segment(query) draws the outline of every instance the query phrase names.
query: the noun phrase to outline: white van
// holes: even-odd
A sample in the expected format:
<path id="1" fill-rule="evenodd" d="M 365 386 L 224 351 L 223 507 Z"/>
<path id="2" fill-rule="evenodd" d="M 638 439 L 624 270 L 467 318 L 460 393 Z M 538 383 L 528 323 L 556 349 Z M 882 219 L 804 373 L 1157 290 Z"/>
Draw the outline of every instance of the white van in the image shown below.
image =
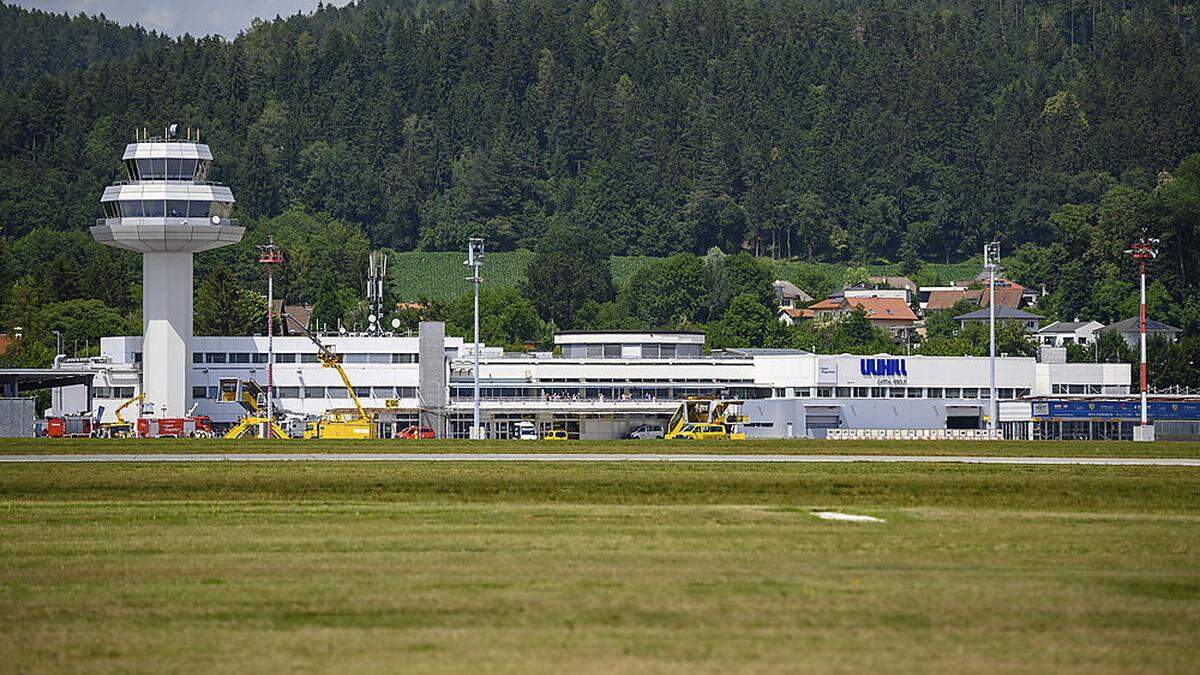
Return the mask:
<path id="1" fill-rule="evenodd" d="M 539 436 L 536 427 L 533 422 L 525 421 L 519 421 L 512 425 L 512 437 L 519 440 L 538 440 Z"/>
<path id="2" fill-rule="evenodd" d="M 628 437 L 632 439 L 646 440 L 651 439 L 662 439 L 664 436 L 664 427 L 660 425 L 641 425 L 630 432 Z"/>

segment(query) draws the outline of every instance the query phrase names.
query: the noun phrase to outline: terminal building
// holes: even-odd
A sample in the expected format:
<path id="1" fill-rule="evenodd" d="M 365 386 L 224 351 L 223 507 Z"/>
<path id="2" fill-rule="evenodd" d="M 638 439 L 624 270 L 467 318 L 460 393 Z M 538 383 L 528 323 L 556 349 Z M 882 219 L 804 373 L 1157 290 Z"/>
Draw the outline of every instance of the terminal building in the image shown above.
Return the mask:
<path id="1" fill-rule="evenodd" d="M 532 421 L 540 430 L 563 429 L 574 439 L 619 439 L 642 424 L 663 424 L 687 397 L 743 399 L 749 437 L 824 437 L 829 429 L 939 430 L 987 428 L 989 409 L 989 359 L 981 357 L 823 355 L 798 350 L 734 349 L 704 354 L 701 332 L 564 332 L 555 337 L 556 352 L 510 352 L 486 346 L 480 350 L 481 420 L 488 438 L 512 438 L 517 422 Z M 428 322 L 414 335 L 324 335 L 321 340 L 336 350 L 360 400 L 377 421 L 379 438 L 390 438 L 409 425 L 429 426 L 441 437 L 468 437 L 474 398 L 473 345 L 444 334 L 443 324 Z M 997 357 L 997 389 L 1000 427 L 1008 438 L 1129 438 L 1138 412 L 1125 404 L 1089 418 L 1064 403 L 1131 401 L 1129 364 L 1043 362 L 1031 357 Z M 219 400 L 223 381 L 266 381 L 267 346 L 266 337 L 192 337 L 186 402 L 193 414 L 209 416 L 218 429 L 234 425 L 245 412 L 238 403 Z M 314 344 L 305 337 L 275 337 L 274 395 L 277 407 L 297 421 L 352 407 L 349 395 L 335 370 L 321 367 Z M 63 367 L 94 371 L 93 384 L 63 390 L 61 413 L 91 411 L 110 422 L 117 407 L 143 391 L 141 336 L 103 338 L 99 358 L 63 362 Z M 1185 401 L 1182 416 L 1200 411 Z"/>

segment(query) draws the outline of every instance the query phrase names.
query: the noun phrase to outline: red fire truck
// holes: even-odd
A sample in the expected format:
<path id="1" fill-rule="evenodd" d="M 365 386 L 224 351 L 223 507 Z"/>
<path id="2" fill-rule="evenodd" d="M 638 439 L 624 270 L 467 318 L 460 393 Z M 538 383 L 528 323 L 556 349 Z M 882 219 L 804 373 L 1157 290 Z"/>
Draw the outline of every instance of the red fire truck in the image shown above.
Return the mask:
<path id="1" fill-rule="evenodd" d="M 149 438 L 165 438 L 169 437 L 178 438 L 211 437 L 213 433 L 211 420 L 207 415 L 182 418 L 142 418 L 137 420 L 136 433 L 138 437 Z"/>

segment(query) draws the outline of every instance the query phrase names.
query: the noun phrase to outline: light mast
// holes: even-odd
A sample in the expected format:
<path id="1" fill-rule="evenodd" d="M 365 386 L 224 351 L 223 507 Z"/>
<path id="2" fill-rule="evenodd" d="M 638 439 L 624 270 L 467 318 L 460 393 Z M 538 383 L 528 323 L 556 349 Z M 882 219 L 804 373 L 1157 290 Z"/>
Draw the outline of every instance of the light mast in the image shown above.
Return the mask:
<path id="1" fill-rule="evenodd" d="M 142 391 L 161 417 L 183 417 L 189 409 L 188 381 L 193 320 L 193 254 L 239 242 L 245 230 L 230 218 L 235 199 L 229 187 L 207 181 L 212 158 L 210 148 L 200 142 L 199 131 L 188 130 L 186 139 L 177 138 L 176 125 L 169 126 L 160 138 L 151 138 L 144 129 L 135 134 L 135 141 L 127 146 L 123 156 L 128 178 L 106 188 L 101 200 L 105 216 L 91 228 L 92 237 L 99 243 L 143 254 L 143 298 Z"/>

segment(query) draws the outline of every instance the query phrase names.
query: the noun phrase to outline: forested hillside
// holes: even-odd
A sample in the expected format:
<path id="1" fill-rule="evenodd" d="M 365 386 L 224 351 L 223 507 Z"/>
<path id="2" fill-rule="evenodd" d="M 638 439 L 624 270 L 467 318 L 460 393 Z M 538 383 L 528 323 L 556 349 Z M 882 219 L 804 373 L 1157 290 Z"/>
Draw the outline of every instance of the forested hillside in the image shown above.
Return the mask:
<path id="1" fill-rule="evenodd" d="M 7 89 L 33 81 L 40 77 L 84 68 L 104 61 L 123 58 L 143 49 L 152 49 L 172 44 L 167 37 L 138 27 L 122 26 L 101 16 L 56 14 L 39 10 L 29 10 L 0 1 L 0 88 Z"/>
<path id="2" fill-rule="evenodd" d="M 695 277 L 711 251 L 856 266 L 899 263 L 910 274 L 924 262 L 958 262 L 976 257 L 983 241 L 1000 239 L 1009 275 L 1049 293 L 1038 307 L 1051 318 L 1122 318 L 1134 297 L 1133 268 L 1122 251 L 1143 226 L 1162 239 L 1163 256 L 1153 267 L 1155 316 L 1200 331 L 1200 24 L 1195 0 L 589 0 L 364 1 L 255 24 L 231 41 L 217 37 L 168 39 L 96 20 L 55 16 L 4 6 L 3 82 L 0 98 L 0 298 L 6 325 L 36 326 L 40 306 L 97 301 L 136 330 L 137 260 L 93 244 L 87 234 L 104 185 L 121 177 L 120 152 L 136 128 L 199 127 L 216 156 L 215 178 L 233 186 L 246 243 L 199 257 L 197 287 L 227 288 L 227 275 L 257 281 L 249 254 L 269 229 L 292 249 L 281 287 L 291 300 L 321 303 L 326 316 L 345 316 L 361 292 L 362 257 L 369 248 L 460 252 L 468 236 L 483 235 L 491 250 L 538 250 L 547 234 L 571 225 L 588 232 L 589 260 L 694 253 L 646 273 L 643 282 Z M 613 289 L 596 297 L 593 311 L 570 319 L 589 325 L 720 320 L 730 301 L 717 265 L 707 263 L 714 297 L 650 311 L 629 297 L 610 307 Z"/>

